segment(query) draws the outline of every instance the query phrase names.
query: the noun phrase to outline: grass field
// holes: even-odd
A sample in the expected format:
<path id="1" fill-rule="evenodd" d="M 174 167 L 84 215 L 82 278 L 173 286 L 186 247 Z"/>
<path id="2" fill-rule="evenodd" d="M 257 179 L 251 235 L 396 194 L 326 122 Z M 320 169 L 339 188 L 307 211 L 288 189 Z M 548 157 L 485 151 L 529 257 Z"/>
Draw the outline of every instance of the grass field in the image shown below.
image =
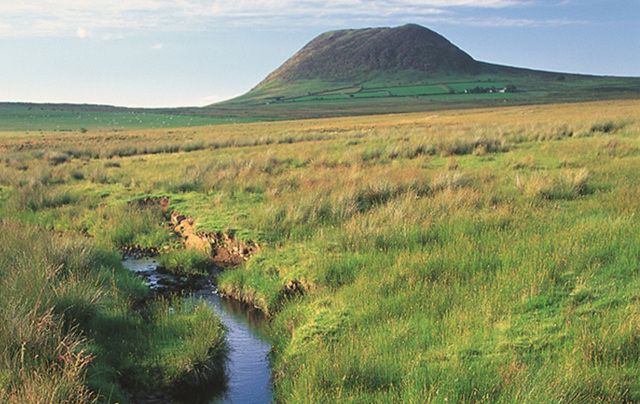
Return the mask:
<path id="1" fill-rule="evenodd" d="M 284 402 L 423 402 L 427 401 L 580 402 L 640 400 L 640 173 L 640 101 L 616 101 L 447 111 L 180 128 L 27 133 L 23 130 L 0 132 L 0 288 L 0 320 L 0 401 L 20 402 L 24 397 L 85 398 L 98 393 L 104 401 L 127 400 L 129 392 L 180 382 L 196 363 L 221 363 L 224 351 L 219 324 L 203 306 L 184 307 L 182 320 L 169 316 L 168 302 L 150 303 L 148 316 L 133 309 L 145 292 L 140 282 L 122 271 L 113 253 L 122 243 L 161 247 L 172 243 L 158 211 L 133 208 L 126 202 L 147 196 L 169 196 L 172 208 L 195 218 L 198 230 L 224 230 L 258 242 L 262 251 L 240 268 L 226 270 L 219 280 L 222 291 L 259 307 L 270 316 L 276 400 Z M 109 336 L 116 330 L 132 336 L 126 346 Z M 116 375 L 126 370 L 138 376 L 127 386 Z M 59 364 L 58 356 L 72 355 L 74 367 Z M 50 340 L 38 337 L 41 327 L 49 327 Z M 151 335 L 144 345 L 139 335 Z"/>
<path id="2" fill-rule="evenodd" d="M 474 75 L 438 75 L 425 78 L 423 74 L 412 72 L 397 72 L 386 74 L 359 83 L 329 82 L 320 80 L 276 81 L 259 86 L 243 96 L 204 108 L 205 113 L 214 116 L 218 114 L 237 115 L 242 113 L 266 119 L 301 118 L 427 111 L 455 109 L 540 104 L 631 98 L 636 99 L 640 89 L 640 79 L 623 77 L 601 77 L 534 71 L 485 64 L 486 73 Z M 516 88 L 508 93 L 465 93 L 465 90 L 503 88 Z"/>
<path id="3" fill-rule="evenodd" d="M 318 80 L 307 80 L 292 82 L 275 82 L 255 88 L 243 96 L 205 107 L 150 109 L 140 109 L 90 105 L 38 104 L 0 103 L 0 131 L 57 132 L 91 132 L 107 130 L 123 130 L 156 128 L 171 130 L 177 128 L 297 119 L 435 111 L 451 109 L 463 109 L 621 99 L 637 99 L 640 92 L 640 78 L 586 76 L 558 73 L 548 73 L 501 67 L 498 72 L 466 76 L 435 76 L 425 79 L 424 74 L 398 72 L 357 83 L 329 82 Z M 516 89 L 506 93 L 487 93 L 490 88 L 502 89 L 512 85 Z M 464 93 L 477 88 L 485 90 L 479 93 Z"/>
<path id="4" fill-rule="evenodd" d="M 215 117 L 209 117 L 184 110 L 176 109 L 167 110 L 133 109 L 105 106 L 83 105 L 45 104 L 24 104 L 0 103 L 0 130 L 43 131 L 65 131 L 70 132 L 106 129 L 165 128 L 196 126 L 250 121 L 253 119 Z"/>

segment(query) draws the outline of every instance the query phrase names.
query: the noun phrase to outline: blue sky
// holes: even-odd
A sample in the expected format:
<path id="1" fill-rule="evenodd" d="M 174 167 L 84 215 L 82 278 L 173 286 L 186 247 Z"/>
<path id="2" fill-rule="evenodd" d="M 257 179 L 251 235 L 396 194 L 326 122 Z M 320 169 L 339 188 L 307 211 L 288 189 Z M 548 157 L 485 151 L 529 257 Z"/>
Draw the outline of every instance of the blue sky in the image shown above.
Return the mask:
<path id="1" fill-rule="evenodd" d="M 268 0 L 21 0 L 0 4 L 0 78 L 0 101 L 96 103 L 135 106 L 173 106 L 204 105 L 240 94 L 248 90 L 312 38 L 327 30 L 376 26 L 393 26 L 411 22 L 422 24 L 439 32 L 479 60 L 549 70 L 598 74 L 640 76 L 640 0 Z"/>

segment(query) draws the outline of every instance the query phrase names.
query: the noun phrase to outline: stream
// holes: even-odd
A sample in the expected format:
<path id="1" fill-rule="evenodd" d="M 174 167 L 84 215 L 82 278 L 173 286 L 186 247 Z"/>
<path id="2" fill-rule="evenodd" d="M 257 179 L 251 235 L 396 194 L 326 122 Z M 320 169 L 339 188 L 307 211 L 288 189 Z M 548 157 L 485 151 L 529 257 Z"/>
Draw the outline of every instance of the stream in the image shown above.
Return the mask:
<path id="1" fill-rule="evenodd" d="M 270 363 L 268 357 L 271 347 L 267 340 L 264 332 L 266 324 L 264 316 L 259 312 L 231 300 L 223 298 L 219 295 L 214 285 L 211 284 L 191 294 L 195 298 L 205 300 L 220 318 L 226 329 L 226 340 L 230 351 L 226 366 L 227 384 L 226 389 L 221 396 L 212 397 L 210 403 L 271 403 L 273 394 Z M 156 260 L 150 259 L 126 259 L 121 262 L 129 270 L 144 277 L 152 290 L 164 288 L 175 283 L 174 278 L 170 275 L 158 273 Z"/>

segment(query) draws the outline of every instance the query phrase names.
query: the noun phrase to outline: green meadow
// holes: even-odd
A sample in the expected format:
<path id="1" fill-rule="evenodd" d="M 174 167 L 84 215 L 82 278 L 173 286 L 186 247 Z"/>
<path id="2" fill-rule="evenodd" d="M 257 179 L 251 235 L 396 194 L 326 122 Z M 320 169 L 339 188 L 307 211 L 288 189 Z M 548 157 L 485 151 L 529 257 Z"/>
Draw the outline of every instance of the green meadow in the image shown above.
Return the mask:
<path id="1" fill-rule="evenodd" d="M 612 101 L 410 113 L 156 129 L 142 128 L 31 132 L 30 128 L 15 128 L 0 134 L 0 402 L 130 402 L 150 391 L 185 391 L 221 382 L 226 351 L 223 328 L 208 307 L 180 299 L 152 297 L 141 280 L 126 272 L 119 263 L 118 248 L 134 244 L 168 250 L 158 258 L 175 274 L 206 274 L 202 256 L 182 249 L 159 208 L 140 206 L 135 201 L 150 196 L 168 196 L 170 208 L 192 217 L 199 231 L 223 231 L 260 244 L 261 250 L 240 267 L 226 269 L 216 281 L 225 294 L 259 308 L 267 315 L 276 402 L 632 402 L 640 400 L 640 103 L 636 100 Z M 397 95 L 415 95 L 412 87 L 396 87 Z M 438 90 L 427 84 L 420 91 Z"/>
<path id="2" fill-rule="evenodd" d="M 202 116 L 196 112 L 183 109 L 168 109 L 164 110 L 138 109 L 91 105 L 39 104 L 0 103 L 0 130 L 5 131 L 19 130 L 32 131 L 56 131 L 71 132 L 106 129 L 166 128 L 185 127 L 251 121 L 251 119 Z"/>
<path id="3" fill-rule="evenodd" d="M 320 80 L 275 81 L 255 88 L 243 95 L 227 101 L 203 107 L 148 109 L 92 105 L 6 103 L 0 103 L 0 131 L 27 131 L 37 133 L 141 130 L 154 128 L 171 130 L 179 128 L 316 118 L 435 111 L 454 109 L 482 108 L 619 99 L 635 99 L 640 89 L 640 78 L 604 77 L 541 72 L 509 68 L 503 68 L 491 74 L 433 76 L 426 81 L 423 74 L 408 72 L 397 72 L 379 75 L 366 81 L 356 83 Z M 498 90 L 509 87 L 508 93 L 488 92 L 492 88 Z M 475 89 L 480 89 L 479 93 L 471 93 Z"/>
<path id="4" fill-rule="evenodd" d="M 204 113 L 213 116 L 224 114 L 232 116 L 254 116 L 263 120 L 363 115 L 369 114 L 415 112 L 454 109 L 591 101 L 598 100 L 635 98 L 640 86 L 640 79 L 635 78 L 590 76 L 536 71 L 498 66 L 484 68 L 493 72 L 473 75 L 435 75 L 426 80 L 423 75 L 412 71 L 381 73 L 362 82 L 327 81 L 318 79 L 289 81 L 275 80 L 258 86 L 242 96 L 203 108 Z M 488 92 L 491 88 L 499 89 L 510 88 L 508 93 Z M 481 89 L 473 94 L 474 89 Z"/>

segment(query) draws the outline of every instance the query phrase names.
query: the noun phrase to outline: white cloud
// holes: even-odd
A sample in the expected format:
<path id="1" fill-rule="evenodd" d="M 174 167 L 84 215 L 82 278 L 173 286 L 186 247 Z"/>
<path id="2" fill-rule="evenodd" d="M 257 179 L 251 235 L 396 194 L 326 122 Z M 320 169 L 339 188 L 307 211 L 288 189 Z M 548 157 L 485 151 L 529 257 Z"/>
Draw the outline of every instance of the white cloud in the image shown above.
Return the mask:
<path id="1" fill-rule="evenodd" d="M 90 32 L 86 29 L 82 27 L 78 27 L 76 31 L 76 36 L 81 39 L 84 39 L 90 37 Z"/>
<path id="2" fill-rule="evenodd" d="M 99 37 L 117 37 L 140 31 L 193 31 L 206 30 L 212 26 L 253 24 L 280 26 L 284 23 L 291 25 L 325 24 L 329 21 L 372 21 L 383 22 L 385 18 L 408 17 L 415 19 L 446 15 L 457 9 L 464 8 L 496 9 L 530 4 L 531 0 L 133 0 L 125 1 L 103 0 L 25 0 L 18 2 L 0 2 L 0 36 L 65 36 L 74 28 L 78 37 L 85 38 L 94 33 Z"/>
<path id="3" fill-rule="evenodd" d="M 164 44 L 162 43 L 157 43 L 153 45 L 152 44 L 151 49 L 154 50 L 158 51 L 163 49 L 164 48 Z"/>
<path id="4" fill-rule="evenodd" d="M 523 27 L 527 28 L 544 27 L 556 27 L 574 25 L 579 25 L 590 24 L 585 20 L 557 19 L 541 19 L 519 18 L 489 17 L 484 18 L 472 17 L 461 17 L 443 16 L 439 17 L 417 19 L 416 22 L 421 23 L 433 23 L 457 25 L 461 25 L 475 27 Z"/>

